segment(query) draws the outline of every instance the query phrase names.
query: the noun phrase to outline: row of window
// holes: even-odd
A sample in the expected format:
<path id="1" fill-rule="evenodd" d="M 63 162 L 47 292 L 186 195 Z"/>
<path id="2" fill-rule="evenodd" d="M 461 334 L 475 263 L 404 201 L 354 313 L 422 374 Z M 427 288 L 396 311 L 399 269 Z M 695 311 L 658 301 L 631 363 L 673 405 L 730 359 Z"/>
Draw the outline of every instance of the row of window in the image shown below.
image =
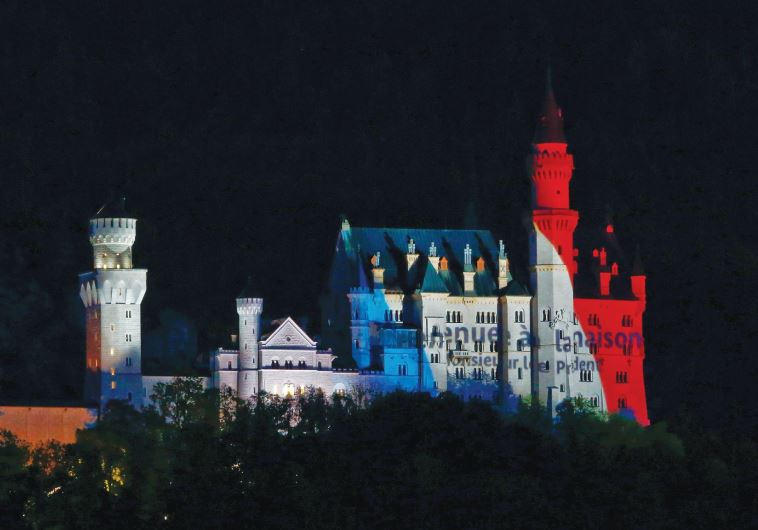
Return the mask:
<path id="1" fill-rule="evenodd" d="M 525 321 L 525 314 L 524 310 L 518 310 L 514 311 L 514 322 L 517 323 L 524 323 Z"/>
<path id="2" fill-rule="evenodd" d="M 495 312 L 476 312 L 476 323 L 485 323 L 489 324 L 496 323 L 500 320 L 497 317 Z"/>
<path id="3" fill-rule="evenodd" d="M 399 364 L 398 367 L 398 375 L 402 376 L 407 375 L 407 365 L 403 364 Z"/>
<path id="4" fill-rule="evenodd" d="M 473 368 L 471 375 L 474 380 L 482 380 L 484 377 L 484 373 L 483 368 L 479 367 L 480 368 Z M 465 368 L 461 367 L 455 367 L 455 379 L 462 379 L 466 378 Z M 496 376 L 495 372 L 495 368 L 491 368 L 490 377 L 494 380 Z"/>
<path id="5" fill-rule="evenodd" d="M 385 321 L 392 321 L 401 322 L 403 318 L 403 314 L 402 310 L 385 310 Z M 356 319 L 358 318 L 356 311 Z"/>
<path id="6" fill-rule="evenodd" d="M 616 373 L 616 383 L 628 383 L 628 372 L 619 371 L 617 372 Z"/>
<path id="7" fill-rule="evenodd" d="M 591 370 L 580 370 L 580 381 L 583 382 L 592 382 L 593 380 L 593 374 Z"/>
<path id="8" fill-rule="evenodd" d="M 284 360 L 284 368 L 290 369 L 294 368 L 294 364 L 292 360 Z M 280 364 L 279 360 L 271 360 L 271 368 L 280 368 Z M 307 368 L 307 363 L 303 360 L 299 360 L 296 368 Z M 231 370 L 231 360 L 229 363 L 229 367 Z M 320 369 L 320 363 L 319 366 Z"/>
<path id="9" fill-rule="evenodd" d="M 483 341 L 474 341 L 474 351 L 477 352 L 482 352 L 484 351 L 483 346 Z M 489 341 L 489 352 L 497 352 L 497 342 L 493 341 Z"/>
<path id="10" fill-rule="evenodd" d="M 588 325 L 595 326 L 600 326 L 600 320 L 598 314 L 588 314 Z M 631 315 L 623 315 L 621 321 L 622 327 L 633 327 L 633 320 Z"/>
<path id="11" fill-rule="evenodd" d="M 461 323 L 462 321 L 462 316 L 461 312 L 457 311 L 447 311 L 446 320 L 446 322 L 451 323 Z"/>

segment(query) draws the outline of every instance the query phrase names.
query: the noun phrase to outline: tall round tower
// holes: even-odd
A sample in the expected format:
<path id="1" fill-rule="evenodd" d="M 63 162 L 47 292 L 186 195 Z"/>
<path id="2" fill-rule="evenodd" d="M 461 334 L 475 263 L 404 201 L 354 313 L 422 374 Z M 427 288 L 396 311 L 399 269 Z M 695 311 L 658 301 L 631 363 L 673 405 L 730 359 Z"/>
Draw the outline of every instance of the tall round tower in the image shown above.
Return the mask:
<path id="1" fill-rule="evenodd" d="M 146 269 L 133 269 L 132 258 L 132 248 L 136 235 L 136 219 L 126 212 L 124 198 L 101 208 L 89 221 L 90 236 L 94 257 L 94 271 L 80 275 L 80 296 L 85 306 L 86 316 L 86 355 L 85 398 L 98 404 L 102 409 L 110 399 L 120 399 L 131 403 L 137 407 L 141 406 L 143 395 L 141 369 L 141 302 L 146 291 Z"/>
<path id="2" fill-rule="evenodd" d="M 255 297 L 249 278 L 248 283 L 236 300 L 237 310 L 239 317 L 239 347 L 238 370 L 238 381 L 237 385 L 238 397 L 245 400 L 256 394 L 259 388 L 258 377 L 259 355 L 260 324 L 263 302 L 262 298 Z"/>

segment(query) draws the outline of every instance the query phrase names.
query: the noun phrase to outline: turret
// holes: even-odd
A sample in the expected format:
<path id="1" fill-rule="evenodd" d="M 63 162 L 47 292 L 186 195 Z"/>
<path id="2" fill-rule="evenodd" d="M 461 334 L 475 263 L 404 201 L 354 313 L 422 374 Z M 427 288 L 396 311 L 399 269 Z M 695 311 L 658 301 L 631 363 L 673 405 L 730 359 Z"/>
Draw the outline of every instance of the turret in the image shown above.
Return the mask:
<path id="1" fill-rule="evenodd" d="M 86 356 L 85 399 L 98 403 L 101 408 L 111 399 L 124 400 L 138 407 L 142 404 L 143 392 L 141 369 L 141 303 L 146 291 L 146 269 L 133 269 L 132 248 L 136 238 L 136 218 L 126 212 L 124 197 L 102 207 L 89 221 L 89 238 L 93 248 L 94 262 L 94 271 L 80 275 L 80 296 L 85 306 L 86 334 Z"/>
<path id="2" fill-rule="evenodd" d="M 94 249 L 94 269 L 132 269 L 132 249 L 136 236 L 136 219 L 126 212 L 126 197 L 122 198 L 104 205 L 90 220 L 90 242 Z"/>
<path id="3" fill-rule="evenodd" d="M 256 394 L 259 388 L 258 379 L 260 324 L 263 305 L 263 299 L 255 296 L 252 286 L 252 281 L 250 277 L 246 286 L 236 299 L 237 312 L 239 317 L 239 348 L 237 389 L 239 398 L 245 400 Z"/>

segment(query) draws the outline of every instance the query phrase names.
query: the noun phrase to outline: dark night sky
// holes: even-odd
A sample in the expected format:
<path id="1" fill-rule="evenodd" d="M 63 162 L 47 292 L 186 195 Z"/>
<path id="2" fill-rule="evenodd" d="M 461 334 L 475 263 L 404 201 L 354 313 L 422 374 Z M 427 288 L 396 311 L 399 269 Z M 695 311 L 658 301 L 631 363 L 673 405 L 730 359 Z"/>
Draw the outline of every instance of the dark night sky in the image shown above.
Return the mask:
<path id="1" fill-rule="evenodd" d="M 356 225 L 461 226 L 468 203 L 476 205 L 480 224 L 504 239 L 517 263 L 527 257 L 523 220 L 530 193 L 523 166 L 543 88 L 547 56 L 553 64 L 557 96 L 567 116 L 567 136 L 577 162 L 571 200 L 582 216 L 581 231 L 600 224 L 611 211 L 626 249 L 640 245 L 648 274 L 647 357 L 648 394 L 652 417 L 755 427 L 755 415 L 747 405 L 758 361 L 748 351 L 755 305 L 755 169 L 758 27 L 749 4 L 708 9 L 691 2 L 668 2 L 644 11 L 636 2 L 524 3 L 480 2 L 452 3 L 358 1 L 328 6 L 253 1 L 222 9 L 199 2 L 147 4 L 74 3 L 58 7 L 17 1 L 0 3 L 0 174 L 3 182 L 0 287 L 2 296 L 0 342 L 6 395 L 72 395 L 84 351 L 76 275 L 92 265 L 85 222 L 114 191 L 122 188 L 139 220 L 135 263 L 150 269 L 143 315 L 145 329 L 156 326 L 160 309 L 173 308 L 196 321 L 203 350 L 214 345 L 236 319 L 232 300 L 249 274 L 265 299 L 267 316 L 304 315 L 318 321 L 317 297 L 322 288 L 342 212 Z M 28 359 L 40 360 L 33 385 L 16 384 L 30 369 Z"/>

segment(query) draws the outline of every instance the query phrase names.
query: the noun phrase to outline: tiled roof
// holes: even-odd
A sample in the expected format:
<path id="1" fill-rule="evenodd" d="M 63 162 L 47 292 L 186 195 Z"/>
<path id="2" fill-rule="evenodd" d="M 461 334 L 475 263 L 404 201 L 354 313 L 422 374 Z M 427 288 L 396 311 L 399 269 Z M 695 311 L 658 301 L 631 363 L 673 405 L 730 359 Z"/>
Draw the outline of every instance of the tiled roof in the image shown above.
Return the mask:
<path id="1" fill-rule="evenodd" d="M 498 246 L 490 231 L 466 229 L 459 230 L 437 229 L 349 227 L 340 232 L 337 252 L 340 253 L 340 243 L 344 249 L 344 259 L 338 259 L 333 268 L 333 280 L 338 271 L 347 267 L 351 268 L 356 272 L 343 276 L 349 278 L 357 278 L 358 266 L 368 269 L 370 257 L 380 252 L 380 265 L 384 270 L 384 283 L 387 288 L 399 288 L 405 290 L 412 290 L 423 285 L 426 275 L 427 253 L 431 244 L 435 244 L 438 256 L 447 258 L 450 275 L 440 274 L 442 282 L 447 290 L 452 292 L 461 290 L 455 286 L 459 281 L 447 276 L 459 276 L 463 269 L 465 246 L 470 245 L 474 259 L 482 257 L 490 269 L 494 270 L 498 251 Z M 408 270 L 406 258 L 408 243 L 412 239 L 420 255 L 415 266 Z M 434 288 L 438 289 L 442 286 L 436 283 Z"/>

